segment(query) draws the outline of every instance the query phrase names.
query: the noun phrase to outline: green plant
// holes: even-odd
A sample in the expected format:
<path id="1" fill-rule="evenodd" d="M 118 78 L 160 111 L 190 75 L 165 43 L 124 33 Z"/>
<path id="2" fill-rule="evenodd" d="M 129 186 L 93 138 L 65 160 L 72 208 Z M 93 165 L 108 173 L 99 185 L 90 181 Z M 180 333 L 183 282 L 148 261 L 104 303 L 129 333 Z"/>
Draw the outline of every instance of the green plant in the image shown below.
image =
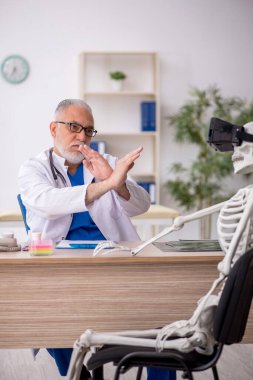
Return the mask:
<path id="1" fill-rule="evenodd" d="M 110 72 L 110 75 L 111 79 L 116 80 L 123 80 L 127 77 L 125 73 L 121 71 L 113 71 L 115 72 Z"/>
<path id="2" fill-rule="evenodd" d="M 206 143 L 210 120 L 211 116 L 215 116 L 238 125 L 242 125 L 253 120 L 253 102 L 248 104 L 243 100 L 238 97 L 230 97 L 226 98 L 222 96 L 219 89 L 215 86 L 211 86 L 206 90 L 200 90 L 194 87 L 191 92 L 191 99 L 184 104 L 176 114 L 168 117 L 170 124 L 175 127 L 175 140 L 179 143 L 188 143 L 195 144 L 197 148 L 196 158 L 191 163 L 189 167 L 185 167 L 179 162 L 174 163 L 171 167 L 171 172 L 175 175 L 175 179 L 167 181 L 165 185 L 177 202 L 187 210 L 196 209 L 202 209 L 227 199 L 231 194 L 226 193 L 223 184 L 223 179 L 231 174 L 233 170 L 230 153 L 222 153 L 216 152 Z M 211 234 L 211 218 L 203 218 L 200 222 L 200 235 L 202 239 L 210 238 Z"/>

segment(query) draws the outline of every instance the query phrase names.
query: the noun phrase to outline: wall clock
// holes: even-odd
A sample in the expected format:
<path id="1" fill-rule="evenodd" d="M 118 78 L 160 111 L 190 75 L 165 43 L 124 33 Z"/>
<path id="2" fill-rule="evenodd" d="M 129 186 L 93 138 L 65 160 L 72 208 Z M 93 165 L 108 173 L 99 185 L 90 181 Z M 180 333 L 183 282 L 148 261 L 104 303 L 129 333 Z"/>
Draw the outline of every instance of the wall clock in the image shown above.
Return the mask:
<path id="1" fill-rule="evenodd" d="M 28 61 L 23 57 L 19 55 L 13 55 L 6 57 L 2 63 L 1 68 L 1 72 L 4 79 L 10 83 L 14 84 L 18 84 L 24 81 L 27 77 L 29 73 L 30 69 Z"/>

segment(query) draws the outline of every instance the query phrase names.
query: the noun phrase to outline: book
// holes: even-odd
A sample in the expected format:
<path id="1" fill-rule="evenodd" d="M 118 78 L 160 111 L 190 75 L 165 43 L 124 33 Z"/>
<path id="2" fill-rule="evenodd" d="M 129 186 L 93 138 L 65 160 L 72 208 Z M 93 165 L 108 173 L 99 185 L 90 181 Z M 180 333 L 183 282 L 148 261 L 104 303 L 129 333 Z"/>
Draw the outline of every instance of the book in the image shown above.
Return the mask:
<path id="1" fill-rule="evenodd" d="M 152 205 L 153 204 L 157 203 L 156 202 L 156 184 L 154 183 L 150 183 L 149 186 L 149 193 Z"/>
<path id="2" fill-rule="evenodd" d="M 142 182 L 138 182 L 138 186 L 139 185 L 142 187 L 149 193 L 151 202 L 152 204 L 156 203 L 156 184 L 154 182 L 146 181 L 140 181 Z"/>
<path id="3" fill-rule="evenodd" d="M 90 148 L 96 151 L 102 155 L 105 153 L 106 149 L 106 145 L 105 141 L 91 141 L 89 147 L 90 145 Z"/>
<path id="4" fill-rule="evenodd" d="M 153 101 L 143 101 L 145 102 L 141 102 L 141 130 L 144 131 L 155 131 L 156 129 L 156 103 Z"/>

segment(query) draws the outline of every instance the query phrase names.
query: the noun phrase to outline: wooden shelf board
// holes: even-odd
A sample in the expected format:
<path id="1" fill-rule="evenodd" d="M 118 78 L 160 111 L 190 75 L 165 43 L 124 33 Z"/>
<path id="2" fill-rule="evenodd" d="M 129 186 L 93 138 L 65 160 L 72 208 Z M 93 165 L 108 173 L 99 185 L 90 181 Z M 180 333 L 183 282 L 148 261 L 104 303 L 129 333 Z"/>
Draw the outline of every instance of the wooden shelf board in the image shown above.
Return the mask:
<path id="1" fill-rule="evenodd" d="M 157 132 L 133 132 L 135 133 L 129 132 L 131 133 L 126 132 L 122 133 L 118 132 L 99 132 L 99 136 L 98 134 L 95 140 L 94 138 L 94 141 L 98 141 L 101 140 L 100 137 L 107 136 L 113 136 L 118 137 L 122 136 L 127 137 L 133 137 L 137 136 L 144 137 L 154 137 L 158 136 Z"/>
<path id="2" fill-rule="evenodd" d="M 88 91 L 84 93 L 84 95 L 85 97 L 90 96 L 145 96 L 156 97 L 156 93 L 155 92 L 151 92 L 127 91 Z"/>

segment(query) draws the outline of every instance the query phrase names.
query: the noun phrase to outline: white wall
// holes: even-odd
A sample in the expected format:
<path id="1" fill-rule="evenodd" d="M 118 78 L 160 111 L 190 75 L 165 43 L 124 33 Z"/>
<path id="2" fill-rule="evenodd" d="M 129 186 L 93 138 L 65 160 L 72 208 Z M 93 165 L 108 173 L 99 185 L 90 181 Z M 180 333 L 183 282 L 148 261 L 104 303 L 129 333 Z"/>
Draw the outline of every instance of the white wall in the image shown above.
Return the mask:
<path id="1" fill-rule="evenodd" d="M 0 77 L 0 156 L 2 167 L 2 177 L 0 189 L 0 211 L 17 209 L 16 196 L 18 190 L 16 178 L 19 166 L 26 158 L 34 155 L 51 144 L 48 127 L 54 109 L 58 102 L 64 98 L 78 96 L 78 54 L 82 51 L 156 51 L 160 53 L 161 67 L 162 141 L 162 158 L 161 170 L 162 182 L 166 181 L 170 163 L 181 158 L 180 151 L 173 141 L 173 134 L 166 124 L 165 117 L 176 110 L 187 99 L 191 85 L 205 88 L 211 84 L 217 84 L 225 96 L 236 95 L 249 99 L 253 98 L 253 77 L 252 73 L 253 51 L 252 47 L 253 25 L 253 0 L 247 0 L 100 0 L 21 0 L 0 0 L 0 62 L 9 54 L 21 54 L 27 58 L 31 66 L 31 72 L 28 79 L 20 85 L 10 85 Z M 169 206 L 174 205 L 167 194 L 162 192 L 162 203 Z M 191 158 L 192 149 L 186 149 L 185 162 Z"/>

